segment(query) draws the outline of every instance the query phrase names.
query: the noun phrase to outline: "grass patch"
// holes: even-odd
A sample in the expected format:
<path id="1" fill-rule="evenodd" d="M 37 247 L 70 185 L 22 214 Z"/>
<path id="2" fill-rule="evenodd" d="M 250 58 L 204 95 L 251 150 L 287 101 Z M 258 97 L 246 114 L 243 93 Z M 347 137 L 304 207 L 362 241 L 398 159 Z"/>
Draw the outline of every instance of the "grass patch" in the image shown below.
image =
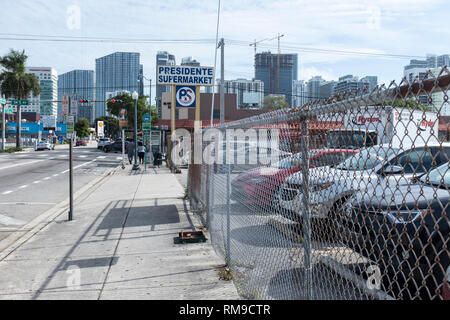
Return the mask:
<path id="1" fill-rule="evenodd" d="M 12 147 L 8 147 L 10 148 L 6 148 L 5 150 L 0 150 L 0 153 L 10 153 L 23 151 L 23 149 L 22 148 Z"/>

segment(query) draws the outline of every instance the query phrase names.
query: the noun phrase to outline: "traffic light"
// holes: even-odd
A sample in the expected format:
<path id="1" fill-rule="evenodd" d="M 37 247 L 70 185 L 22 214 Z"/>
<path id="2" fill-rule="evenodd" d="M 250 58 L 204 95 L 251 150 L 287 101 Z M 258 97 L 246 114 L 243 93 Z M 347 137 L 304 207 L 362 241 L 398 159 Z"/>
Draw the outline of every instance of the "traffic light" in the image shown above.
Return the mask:
<path id="1" fill-rule="evenodd" d="M 88 100 L 86 99 L 79 99 L 79 102 L 82 103 L 88 103 Z"/>
<path id="2" fill-rule="evenodd" d="M 124 102 L 122 100 L 112 99 L 111 102 L 111 103 L 115 104 L 113 103 L 119 103 Z"/>

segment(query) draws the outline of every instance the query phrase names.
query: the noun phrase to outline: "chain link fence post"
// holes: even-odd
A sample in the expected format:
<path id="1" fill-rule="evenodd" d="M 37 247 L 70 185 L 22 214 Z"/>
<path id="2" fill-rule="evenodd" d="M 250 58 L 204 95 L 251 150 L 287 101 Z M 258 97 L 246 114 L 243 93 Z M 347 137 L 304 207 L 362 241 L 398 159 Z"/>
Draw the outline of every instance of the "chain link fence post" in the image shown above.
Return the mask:
<path id="1" fill-rule="evenodd" d="M 304 287 L 306 294 L 306 300 L 312 300 L 312 278 L 311 255 L 312 248 L 311 247 L 311 227 L 309 187 L 309 145 L 308 120 L 306 119 L 301 120 L 302 136 L 301 140 L 302 160 L 302 190 L 303 198 L 302 196 L 303 204 L 303 230 L 304 260 L 304 266 L 305 274 Z"/>

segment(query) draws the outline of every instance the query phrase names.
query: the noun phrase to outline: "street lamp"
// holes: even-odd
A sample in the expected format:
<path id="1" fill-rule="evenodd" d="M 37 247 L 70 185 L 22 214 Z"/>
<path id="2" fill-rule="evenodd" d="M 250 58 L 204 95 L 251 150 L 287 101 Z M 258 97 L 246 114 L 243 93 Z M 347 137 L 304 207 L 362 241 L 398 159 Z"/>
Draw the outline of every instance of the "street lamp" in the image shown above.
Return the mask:
<path id="1" fill-rule="evenodd" d="M 138 94 L 135 90 L 132 94 L 132 98 L 134 101 L 134 138 L 135 142 L 134 159 L 134 164 L 132 168 L 132 170 L 139 170 L 139 166 L 137 160 L 138 155 L 137 150 L 138 141 L 137 138 L 137 106 Z"/>

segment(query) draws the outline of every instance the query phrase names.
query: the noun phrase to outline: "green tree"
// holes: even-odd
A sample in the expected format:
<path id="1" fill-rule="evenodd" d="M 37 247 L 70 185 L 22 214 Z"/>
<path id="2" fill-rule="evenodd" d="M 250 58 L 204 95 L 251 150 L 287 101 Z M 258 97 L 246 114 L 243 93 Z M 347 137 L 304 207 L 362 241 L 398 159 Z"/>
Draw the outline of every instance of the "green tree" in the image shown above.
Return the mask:
<path id="1" fill-rule="evenodd" d="M 0 74 L 0 87 L 2 92 L 6 98 L 15 98 L 21 100 L 27 99 L 31 93 L 38 95 L 41 90 L 39 80 L 32 74 L 25 73 L 25 66 L 28 56 L 26 55 L 24 50 L 21 52 L 11 49 L 10 53 L 0 58 L 0 65 L 4 67 L 5 71 Z M 21 140 L 20 138 L 21 134 L 19 117 L 16 116 L 17 129 L 16 138 L 16 147 L 20 148 L 21 144 Z M 21 107 L 17 105 L 17 115 L 20 114 Z"/>
<path id="2" fill-rule="evenodd" d="M 99 127 L 97 125 L 98 121 L 103 121 L 104 123 L 104 133 L 106 137 L 112 137 L 116 136 L 120 133 L 119 120 L 113 117 L 107 116 L 101 116 L 103 117 L 96 118 L 94 122 L 95 122 L 95 128 Z"/>
<path id="3" fill-rule="evenodd" d="M 121 110 L 124 109 L 126 110 L 126 118 L 128 122 L 128 129 L 134 130 L 134 101 L 130 94 L 120 94 L 107 100 L 107 110 L 112 114 L 118 117 L 122 116 L 121 115 Z M 137 103 L 137 115 L 138 129 L 142 129 L 143 115 L 148 112 L 147 100 L 147 96 L 139 96 Z"/>
<path id="4" fill-rule="evenodd" d="M 396 99 L 392 104 L 393 107 L 410 109 L 417 110 L 426 111 L 430 111 L 430 108 L 425 105 L 414 99 L 408 99 L 404 100 L 400 99 Z"/>
<path id="5" fill-rule="evenodd" d="M 75 132 L 76 131 L 77 136 L 82 138 L 90 136 L 89 135 L 89 121 L 85 118 L 81 118 L 75 123 L 74 128 Z"/>
<path id="6" fill-rule="evenodd" d="M 263 109 L 268 110 L 274 110 L 278 109 L 287 108 L 289 107 L 289 104 L 286 100 L 284 96 L 268 96 L 264 98 L 263 107 Z"/>
<path id="7" fill-rule="evenodd" d="M 151 109 L 151 125 L 154 126 L 157 124 L 158 120 L 158 108 L 155 106 L 151 106 L 150 111 Z"/>

